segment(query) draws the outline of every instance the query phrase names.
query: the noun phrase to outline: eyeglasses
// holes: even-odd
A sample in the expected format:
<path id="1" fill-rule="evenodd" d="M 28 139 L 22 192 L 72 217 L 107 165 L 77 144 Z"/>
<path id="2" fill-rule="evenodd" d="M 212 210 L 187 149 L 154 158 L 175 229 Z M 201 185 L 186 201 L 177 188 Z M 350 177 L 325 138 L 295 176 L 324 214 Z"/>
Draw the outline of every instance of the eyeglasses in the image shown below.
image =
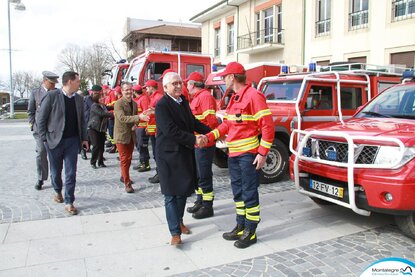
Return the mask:
<path id="1" fill-rule="evenodd" d="M 171 82 L 171 85 L 175 86 L 179 86 L 180 85 L 181 87 L 182 83 L 181 81 L 174 81 L 176 82 Z"/>

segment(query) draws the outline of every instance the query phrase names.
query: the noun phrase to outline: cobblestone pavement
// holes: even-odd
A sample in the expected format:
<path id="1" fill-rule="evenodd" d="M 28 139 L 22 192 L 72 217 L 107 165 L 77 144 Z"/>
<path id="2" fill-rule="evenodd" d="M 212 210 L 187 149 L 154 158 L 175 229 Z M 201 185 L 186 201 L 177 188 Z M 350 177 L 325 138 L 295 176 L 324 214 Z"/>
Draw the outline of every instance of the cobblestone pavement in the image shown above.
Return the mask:
<path id="1" fill-rule="evenodd" d="M 35 156 L 35 143 L 30 131 L 26 122 L 16 122 L 10 123 L 0 122 L 0 166 L 1 170 L 0 179 L 0 223 L 15 222 L 63 217 L 67 217 L 62 204 L 58 204 L 52 201 L 54 191 L 49 181 L 45 182 L 44 189 L 36 192 L 34 185 L 36 181 Z M 77 181 L 75 194 L 76 198 L 75 205 L 79 208 L 79 215 L 89 215 L 151 208 L 163 206 L 163 198 L 160 192 L 159 184 L 150 184 L 147 179 L 155 174 L 155 165 L 153 160 L 151 161 L 152 171 L 141 173 L 131 169 L 131 178 L 136 182 L 133 186 L 137 192 L 133 194 L 125 193 L 123 184 L 119 181 L 120 177 L 119 162 L 116 158 L 118 154 L 111 154 L 105 153 L 107 168 L 91 169 L 89 161 L 82 160 L 79 156 L 78 162 Z M 217 199 L 232 199 L 232 193 L 230 187 L 227 169 L 221 169 L 214 166 L 214 186 Z M 292 182 L 286 180 L 275 184 L 260 185 L 260 194 L 294 189 Z M 138 163 L 138 154 L 135 150 L 133 160 L 133 165 Z M 194 195 L 189 201 L 194 201 Z"/>
<path id="2" fill-rule="evenodd" d="M 394 224 L 326 241 L 322 238 L 321 242 L 250 259 L 206 269 L 182 274 L 177 276 L 358 276 L 370 264 L 379 259 L 393 256 L 404 258 L 415 261 L 415 242 L 401 234 Z M 34 140 L 25 122 L 0 122 L 0 223 L 36 220 L 67 216 L 63 209 L 63 205 L 52 202 L 53 190 L 48 180 L 43 188 L 40 192 L 34 189 L 35 179 L 35 145 Z M 150 184 L 147 179 L 155 174 L 154 169 L 145 173 L 141 173 L 131 170 L 136 194 L 128 194 L 124 192 L 123 185 L 119 180 L 120 175 L 117 154 L 106 154 L 108 168 L 94 170 L 90 167 L 89 162 L 79 158 L 76 194 L 76 205 L 79 209 L 80 216 L 159 207 L 163 205 L 163 199 L 158 184 Z M 214 183 L 216 195 L 216 199 L 232 199 L 227 170 L 214 167 Z M 260 186 L 260 194 L 290 190 L 294 189 L 292 182 L 286 179 L 282 182 Z M 137 157 L 135 152 L 133 166 L 137 163 Z M 194 198 L 189 198 L 189 202 L 193 202 Z"/>
<path id="3" fill-rule="evenodd" d="M 415 244 L 413 240 L 400 234 L 395 226 L 387 226 L 354 234 L 297 248 L 271 254 L 220 266 L 182 274 L 176 276 L 253 276 L 288 276 L 292 277 L 299 276 L 358 276 L 372 263 L 383 258 L 395 257 L 399 257 L 407 259 L 411 261 L 415 261 Z"/>

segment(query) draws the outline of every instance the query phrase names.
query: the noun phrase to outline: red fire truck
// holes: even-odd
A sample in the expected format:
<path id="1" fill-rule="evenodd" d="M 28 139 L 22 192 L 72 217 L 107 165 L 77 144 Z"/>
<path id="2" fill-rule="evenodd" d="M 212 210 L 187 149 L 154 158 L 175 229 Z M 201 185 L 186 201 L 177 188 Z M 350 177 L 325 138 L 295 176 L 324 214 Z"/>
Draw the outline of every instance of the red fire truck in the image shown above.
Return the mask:
<path id="1" fill-rule="evenodd" d="M 415 72 L 407 71 L 404 76 L 411 76 L 412 80 L 407 83 L 396 85 L 384 91 L 373 99 L 362 108 L 349 120 L 325 124 L 304 131 L 295 129 L 296 136 L 292 136 L 290 148 L 293 153 L 290 162 L 290 172 L 296 186 L 301 193 L 309 196 L 318 204 L 334 203 L 351 209 L 358 214 L 368 216 L 372 212 L 391 214 L 395 216 L 395 220 L 398 226 L 407 236 L 415 238 L 415 99 Z"/>
<path id="2" fill-rule="evenodd" d="M 275 126 L 275 139 L 267 158 L 267 164 L 262 168 L 261 183 L 270 183 L 278 181 L 286 175 L 289 164 L 289 143 L 292 130 L 309 128 L 318 124 L 343 120 L 351 117 L 359 106 L 364 104 L 384 89 L 400 82 L 402 68 L 369 65 L 365 64 L 350 63 L 333 65 L 321 69 L 322 72 L 315 72 L 315 65 L 311 65 L 309 72 L 304 73 L 301 67 L 299 73 L 287 74 L 281 74 L 277 76 L 263 78 L 259 83 L 258 87 L 265 95 L 269 107 L 272 113 Z M 222 146 L 222 150 L 226 151 L 226 145 Z M 285 68 L 284 72 L 288 72 L 288 68 Z"/>
<path id="3" fill-rule="evenodd" d="M 196 71 L 201 73 L 206 76 L 211 73 L 212 63 L 212 57 L 209 55 L 205 55 L 186 52 L 163 51 L 147 50 L 146 52 L 138 56 L 131 61 L 130 66 L 125 76 L 125 80 L 136 84 L 144 85 L 146 81 L 151 79 L 159 82 L 160 89 L 162 86 L 160 78 L 166 69 L 172 69 L 176 72 L 184 79 L 191 73 Z"/>
<path id="4" fill-rule="evenodd" d="M 127 61 L 125 60 L 120 60 L 117 64 L 113 65 L 111 69 L 106 70 L 101 74 L 104 75 L 104 80 L 103 84 L 109 85 L 108 86 L 113 90 L 116 86 L 120 86 L 123 79 L 129 67 L 129 64 L 125 62 Z"/>

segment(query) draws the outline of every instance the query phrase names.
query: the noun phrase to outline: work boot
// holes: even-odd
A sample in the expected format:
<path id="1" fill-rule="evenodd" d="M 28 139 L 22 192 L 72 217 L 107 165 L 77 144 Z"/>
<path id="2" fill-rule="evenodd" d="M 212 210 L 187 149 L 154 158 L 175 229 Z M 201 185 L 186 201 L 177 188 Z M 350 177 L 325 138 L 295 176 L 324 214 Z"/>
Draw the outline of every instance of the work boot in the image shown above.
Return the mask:
<path id="1" fill-rule="evenodd" d="M 43 185 L 43 180 L 38 180 L 35 185 L 35 189 L 37 190 L 41 190 Z"/>
<path id="2" fill-rule="evenodd" d="M 241 249 L 246 248 L 257 242 L 256 230 L 251 230 L 247 228 L 246 228 L 243 232 L 242 236 L 234 243 L 234 246 Z"/>
<path id="3" fill-rule="evenodd" d="M 236 225 L 236 226 L 233 230 L 229 232 L 223 233 L 222 237 L 226 240 L 238 240 L 242 235 L 244 231 L 244 226 L 240 225 Z"/>
<path id="4" fill-rule="evenodd" d="M 214 213 L 212 206 L 207 206 L 203 205 L 200 209 L 192 214 L 192 217 L 196 219 L 201 219 L 211 217 L 215 214 Z"/>
<path id="5" fill-rule="evenodd" d="M 150 171 L 151 169 L 149 162 L 143 162 L 138 169 L 138 172 L 143 172 Z"/>
<path id="6" fill-rule="evenodd" d="M 83 149 L 81 151 L 81 158 L 84 160 L 88 160 L 86 153 L 86 151 L 87 150 Z"/>
<path id="7" fill-rule="evenodd" d="M 137 170 L 142 167 L 143 163 L 144 162 L 140 162 L 138 165 L 134 166 L 133 165 L 133 170 Z"/>
<path id="8" fill-rule="evenodd" d="M 194 213 L 198 211 L 202 206 L 202 200 L 197 200 L 194 202 L 194 206 L 190 207 L 188 207 L 187 210 L 186 208 L 187 212 L 192 213 Z"/>
<path id="9" fill-rule="evenodd" d="M 148 181 L 151 183 L 158 183 L 160 182 L 159 177 L 157 172 L 153 177 L 148 178 Z"/>

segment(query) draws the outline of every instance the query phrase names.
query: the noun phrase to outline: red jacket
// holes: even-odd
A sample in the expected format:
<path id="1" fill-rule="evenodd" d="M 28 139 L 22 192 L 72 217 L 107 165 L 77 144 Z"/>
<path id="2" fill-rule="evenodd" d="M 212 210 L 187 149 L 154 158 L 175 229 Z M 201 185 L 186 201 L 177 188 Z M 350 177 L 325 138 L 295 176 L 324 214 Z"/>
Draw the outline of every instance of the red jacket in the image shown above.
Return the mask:
<path id="1" fill-rule="evenodd" d="M 218 121 L 216 117 L 216 103 L 215 99 L 208 90 L 202 89 L 193 95 L 192 101 L 190 105 L 191 110 L 196 119 L 197 119 L 212 129 L 214 129 L 219 125 Z M 208 147 L 213 146 L 215 143 L 213 139 L 205 146 Z"/>
<path id="2" fill-rule="evenodd" d="M 110 90 L 110 92 L 109 92 L 107 97 L 105 99 L 105 105 L 109 107 L 114 107 L 115 103 L 120 97 L 118 97 L 115 95 L 115 91 L 114 90 Z M 111 109 L 110 112 L 113 112 L 113 109 Z"/>
<path id="3" fill-rule="evenodd" d="M 134 100 L 137 104 L 138 114 L 140 114 L 148 109 L 150 104 L 150 98 L 147 93 L 144 92 L 136 98 L 134 98 Z M 138 128 L 146 128 L 147 126 L 147 122 L 145 121 L 140 120 L 138 124 Z"/>
<path id="4" fill-rule="evenodd" d="M 156 133 L 156 124 L 155 115 L 151 113 L 150 118 L 147 124 L 147 131 L 148 135 L 150 135 L 154 136 Z M 164 94 L 164 93 L 158 90 L 154 92 L 153 93 L 150 97 L 150 107 L 155 109 L 155 107 L 157 103 L 162 97 Z"/>
<path id="5" fill-rule="evenodd" d="M 209 141 L 217 139 L 227 134 L 226 140 L 230 157 L 238 156 L 247 152 L 256 154 L 267 155 L 272 145 L 274 138 L 274 126 L 271 112 L 266 103 L 265 96 L 257 90 L 249 86 L 245 86 L 244 88 L 234 94 L 231 98 L 225 113 L 223 123 L 216 129 L 207 134 Z M 258 136 L 262 134 L 260 142 Z"/>

